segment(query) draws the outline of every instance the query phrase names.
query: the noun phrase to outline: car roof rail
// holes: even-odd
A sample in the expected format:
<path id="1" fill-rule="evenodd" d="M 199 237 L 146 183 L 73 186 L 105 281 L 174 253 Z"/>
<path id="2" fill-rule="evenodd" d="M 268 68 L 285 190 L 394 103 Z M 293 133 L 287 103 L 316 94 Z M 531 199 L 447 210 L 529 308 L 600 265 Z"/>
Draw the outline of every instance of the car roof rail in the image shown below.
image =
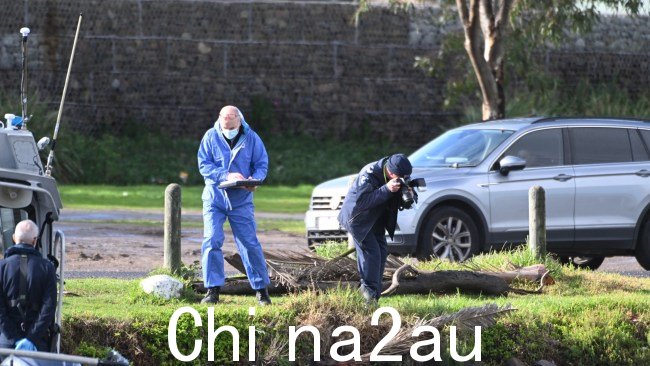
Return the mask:
<path id="1" fill-rule="evenodd" d="M 580 117 L 555 116 L 553 117 L 549 117 L 541 118 L 532 122 L 534 124 L 539 123 L 559 121 L 566 120 L 605 120 L 616 121 L 614 120 L 622 121 L 641 122 L 646 123 L 650 123 L 650 119 L 643 118 L 623 117 L 606 117 L 598 116 L 590 117 L 586 116 Z"/>

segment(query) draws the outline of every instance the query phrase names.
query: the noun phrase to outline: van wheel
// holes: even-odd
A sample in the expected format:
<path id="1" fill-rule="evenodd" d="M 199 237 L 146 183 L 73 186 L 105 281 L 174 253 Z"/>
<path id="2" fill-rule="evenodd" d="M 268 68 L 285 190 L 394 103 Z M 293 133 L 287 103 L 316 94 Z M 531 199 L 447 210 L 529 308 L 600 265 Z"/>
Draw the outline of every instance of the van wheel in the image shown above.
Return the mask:
<path id="1" fill-rule="evenodd" d="M 570 264 L 574 267 L 584 269 L 595 270 L 600 267 L 600 266 L 604 261 L 605 257 L 600 256 L 590 257 L 581 256 L 569 257 L 563 256 L 559 258 L 561 263 L 566 264 Z"/>
<path id="2" fill-rule="evenodd" d="M 637 243 L 635 251 L 635 256 L 639 264 L 645 269 L 650 271 L 650 220 L 647 220 L 642 230 L 639 242 Z"/>
<path id="3" fill-rule="evenodd" d="M 448 206 L 444 206 L 436 209 L 429 215 L 421 233 L 418 248 L 416 255 L 418 259 L 425 260 L 435 258 L 446 259 L 452 261 L 463 261 L 480 251 L 479 238 L 477 226 L 472 218 L 462 210 L 455 207 Z"/>
<path id="4" fill-rule="evenodd" d="M 317 244 L 319 244 L 315 242 L 317 241 L 311 240 L 313 239 L 308 239 L 307 242 L 308 248 L 313 252 L 315 252 Z"/>

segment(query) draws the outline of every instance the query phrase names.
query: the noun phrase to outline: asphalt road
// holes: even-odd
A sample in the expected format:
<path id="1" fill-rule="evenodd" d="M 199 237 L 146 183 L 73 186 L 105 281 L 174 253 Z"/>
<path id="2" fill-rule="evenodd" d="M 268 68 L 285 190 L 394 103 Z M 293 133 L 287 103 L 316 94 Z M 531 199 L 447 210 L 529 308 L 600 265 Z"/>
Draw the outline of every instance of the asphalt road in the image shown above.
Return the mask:
<path id="1" fill-rule="evenodd" d="M 612 273 L 617 273 L 628 276 L 637 277 L 650 277 L 650 272 L 642 268 L 638 263 L 635 257 L 611 257 L 606 259 L 597 271 L 600 271 Z"/>

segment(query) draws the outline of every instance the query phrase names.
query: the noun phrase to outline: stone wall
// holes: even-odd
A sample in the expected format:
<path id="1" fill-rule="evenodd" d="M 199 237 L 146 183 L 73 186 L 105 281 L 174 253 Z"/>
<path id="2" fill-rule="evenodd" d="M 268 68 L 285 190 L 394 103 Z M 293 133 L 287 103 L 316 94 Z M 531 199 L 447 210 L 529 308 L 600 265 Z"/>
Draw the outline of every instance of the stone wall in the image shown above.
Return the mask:
<path id="1" fill-rule="evenodd" d="M 650 18 L 646 16 L 638 17 L 610 16 L 602 19 L 589 34 L 579 35 L 568 33 L 565 41 L 551 50 L 541 55 L 544 59 L 547 69 L 566 81 L 569 85 L 578 83 L 583 79 L 588 79 L 595 83 L 604 83 L 621 87 L 633 93 L 642 92 L 647 92 L 650 81 Z"/>
<path id="2" fill-rule="evenodd" d="M 435 45 L 419 46 L 411 44 L 409 16 L 378 8 L 363 16 L 356 27 L 352 20 L 358 4 L 350 1 L 284 1 L 80 0 L 37 0 L 13 1 L 3 0 L 7 22 L 0 23 L 0 80 L 6 93 L 19 93 L 20 63 L 19 29 L 26 23 L 33 31 L 29 39 L 29 92 L 38 91 L 38 99 L 58 106 L 79 12 L 84 14 L 63 120 L 90 133 L 119 127 L 124 123 L 142 123 L 185 135 L 200 136 L 214 121 L 220 107 L 226 104 L 237 104 L 248 117 L 254 108 L 253 100 L 266 101 L 273 109 L 278 123 L 270 128 L 278 131 L 303 132 L 318 135 L 339 135 L 349 127 L 371 131 L 408 131 L 414 135 L 431 135 L 426 128 L 428 122 L 447 117 L 440 109 L 442 81 L 427 78 L 412 67 L 414 56 L 435 50 Z"/>
<path id="3" fill-rule="evenodd" d="M 442 110 L 444 81 L 427 77 L 413 66 L 415 55 L 435 55 L 445 30 L 431 21 L 438 14 L 435 8 L 416 9 L 407 14 L 376 7 L 361 16 L 357 25 L 352 21 L 358 4 L 354 1 L 308 1 L 128 0 L 1 0 L 5 16 L 0 26 L 0 82 L 5 95 L 19 95 L 20 67 L 20 28 L 26 24 L 32 31 L 29 41 L 28 92 L 37 94 L 37 99 L 51 104 L 53 111 L 58 107 L 79 12 L 84 11 L 84 16 L 64 112 L 63 122 L 88 133 L 119 129 L 126 123 L 137 123 L 186 136 L 199 137 L 214 121 L 221 106 L 231 103 L 240 106 L 246 116 L 265 111 L 275 116 L 275 125 L 255 127 L 282 132 L 338 136 L 352 129 L 395 139 L 397 134 L 410 136 L 416 145 L 435 136 L 443 123 L 456 117 Z M 648 25 L 646 21 L 636 25 L 641 31 L 630 36 L 634 44 L 638 37 L 648 40 Z M 273 121 L 260 114 L 258 120 Z"/>

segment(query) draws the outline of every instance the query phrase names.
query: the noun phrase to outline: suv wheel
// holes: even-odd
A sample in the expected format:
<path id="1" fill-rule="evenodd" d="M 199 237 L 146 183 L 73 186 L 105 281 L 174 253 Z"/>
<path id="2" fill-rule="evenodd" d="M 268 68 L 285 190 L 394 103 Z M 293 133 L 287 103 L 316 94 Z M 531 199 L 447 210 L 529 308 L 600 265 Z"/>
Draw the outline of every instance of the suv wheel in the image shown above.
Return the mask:
<path id="1" fill-rule="evenodd" d="M 568 257 L 564 256 L 559 258 L 561 263 L 566 264 L 570 264 L 575 267 L 583 269 L 595 270 L 600 267 L 603 262 L 605 258 L 601 256 L 589 257 L 582 256 Z"/>
<path id="2" fill-rule="evenodd" d="M 635 251 L 635 256 L 639 264 L 645 269 L 650 271 L 650 218 L 645 224 L 642 230 L 639 242 L 637 243 Z"/>
<path id="3" fill-rule="evenodd" d="M 445 206 L 436 209 L 429 215 L 422 231 L 416 255 L 419 259 L 427 259 L 434 258 L 447 259 L 451 261 L 463 261 L 479 251 L 479 239 L 477 226 L 472 218 L 462 210 L 451 206 Z"/>

